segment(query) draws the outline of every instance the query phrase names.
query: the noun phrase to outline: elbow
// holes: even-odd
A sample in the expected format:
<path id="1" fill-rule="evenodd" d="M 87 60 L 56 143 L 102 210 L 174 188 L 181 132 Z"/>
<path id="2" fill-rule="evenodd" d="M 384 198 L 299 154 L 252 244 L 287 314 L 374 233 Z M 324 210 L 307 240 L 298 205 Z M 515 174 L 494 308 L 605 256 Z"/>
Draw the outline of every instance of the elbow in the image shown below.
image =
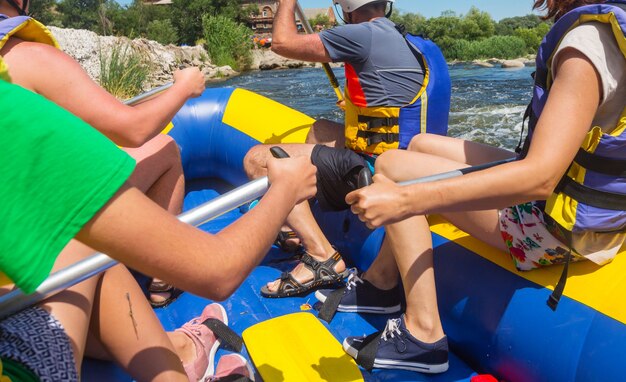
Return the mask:
<path id="1" fill-rule="evenodd" d="M 119 142 L 120 145 L 124 147 L 131 148 L 136 148 L 140 147 L 147 142 L 147 138 L 141 135 L 137 134 L 130 134 L 120 140 L 124 142 Z"/>
<path id="2" fill-rule="evenodd" d="M 547 200 L 552 194 L 556 188 L 560 180 L 560 177 L 550 177 L 552 178 L 541 179 L 534 189 L 535 197 L 536 200 Z"/>
<path id="3" fill-rule="evenodd" d="M 227 299 L 237 290 L 238 286 L 233 283 L 226 280 L 220 280 L 220 282 L 216 283 L 209 288 L 209 292 L 203 294 L 206 294 L 206 297 L 217 302 L 221 302 Z"/>

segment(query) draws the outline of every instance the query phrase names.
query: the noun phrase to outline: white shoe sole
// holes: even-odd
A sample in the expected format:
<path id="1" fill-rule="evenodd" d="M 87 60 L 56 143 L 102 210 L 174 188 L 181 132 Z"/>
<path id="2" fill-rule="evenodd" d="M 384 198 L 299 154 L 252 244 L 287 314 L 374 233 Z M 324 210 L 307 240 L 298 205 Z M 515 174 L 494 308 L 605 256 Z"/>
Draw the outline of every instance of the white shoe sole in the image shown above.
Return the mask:
<path id="1" fill-rule="evenodd" d="M 399 369 L 431 374 L 435 374 L 442 373 L 448 370 L 449 366 L 448 362 L 441 364 L 434 365 L 412 362 L 392 360 L 382 359 L 375 359 L 374 364 L 374 368 L 391 369 Z M 350 345 L 345 338 L 342 345 L 344 350 L 355 359 L 358 357 L 358 350 Z"/>
<path id="2" fill-rule="evenodd" d="M 382 314 L 390 314 L 397 313 L 401 311 L 401 305 L 399 304 L 393 306 L 387 307 L 368 307 L 353 305 L 344 305 L 340 304 L 337 309 L 338 312 L 351 313 L 359 313 Z M 323 303 L 326 301 L 327 297 L 318 290 L 315 292 L 315 296 L 319 301 Z"/>

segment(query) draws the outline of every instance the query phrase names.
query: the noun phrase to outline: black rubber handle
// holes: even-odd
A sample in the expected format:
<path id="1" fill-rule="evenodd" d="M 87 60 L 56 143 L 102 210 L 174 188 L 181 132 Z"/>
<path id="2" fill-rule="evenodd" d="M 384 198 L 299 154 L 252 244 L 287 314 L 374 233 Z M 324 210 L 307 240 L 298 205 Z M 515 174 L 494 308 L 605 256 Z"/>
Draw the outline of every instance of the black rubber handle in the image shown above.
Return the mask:
<path id="1" fill-rule="evenodd" d="M 367 167 L 363 167 L 365 168 L 362 168 L 358 175 L 358 188 L 361 188 L 366 187 L 372 184 L 373 182 L 372 178 L 372 174 L 369 168 Z"/>
<path id="2" fill-rule="evenodd" d="M 270 148 L 270 151 L 273 157 L 276 158 L 280 159 L 289 158 L 289 156 L 285 150 L 280 147 L 276 146 Z"/>

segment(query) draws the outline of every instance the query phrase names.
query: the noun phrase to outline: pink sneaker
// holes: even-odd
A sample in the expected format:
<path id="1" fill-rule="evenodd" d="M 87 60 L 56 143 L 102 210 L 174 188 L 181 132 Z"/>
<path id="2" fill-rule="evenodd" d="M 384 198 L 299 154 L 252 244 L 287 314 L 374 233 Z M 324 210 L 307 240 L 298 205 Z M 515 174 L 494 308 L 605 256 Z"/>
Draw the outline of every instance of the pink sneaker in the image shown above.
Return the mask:
<path id="1" fill-rule="evenodd" d="M 229 354 L 221 357 L 218 362 L 215 375 L 209 381 L 254 381 L 254 373 L 250 365 L 243 356 L 236 354 Z"/>
<path id="2" fill-rule="evenodd" d="M 191 382 L 204 381 L 210 376 L 214 374 L 214 365 L 215 355 L 220 345 L 220 341 L 209 328 L 201 324 L 208 319 L 218 319 L 228 326 L 228 320 L 225 309 L 219 304 L 213 303 L 205 307 L 200 316 L 189 321 L 180 328 L 175 330 L 184 333 L 191 338 L 194 343 L 196 352 L 196 357 L 194 361 L 183 365 L 186 372 Z"/>

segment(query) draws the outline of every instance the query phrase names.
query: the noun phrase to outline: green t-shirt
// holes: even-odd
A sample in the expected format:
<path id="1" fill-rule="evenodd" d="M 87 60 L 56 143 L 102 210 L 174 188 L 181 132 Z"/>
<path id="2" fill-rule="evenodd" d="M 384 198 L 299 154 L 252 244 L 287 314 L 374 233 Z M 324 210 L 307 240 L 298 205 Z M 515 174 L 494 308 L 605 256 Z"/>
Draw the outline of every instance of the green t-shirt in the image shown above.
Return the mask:
<path id="1" fill-rule="evenodd" d="M 107 202 L 124 183 L 134 169 L 134 160 L 114 145 L 110 140 L 78 118 L 42 97 L 17 86 L 0 80 L 0 102 L 2 106 L 0 127 L 1 157 L 0 177 L 0 270 L 26 293 L 33 292 L 47 277 L 60 251 Z"/>

